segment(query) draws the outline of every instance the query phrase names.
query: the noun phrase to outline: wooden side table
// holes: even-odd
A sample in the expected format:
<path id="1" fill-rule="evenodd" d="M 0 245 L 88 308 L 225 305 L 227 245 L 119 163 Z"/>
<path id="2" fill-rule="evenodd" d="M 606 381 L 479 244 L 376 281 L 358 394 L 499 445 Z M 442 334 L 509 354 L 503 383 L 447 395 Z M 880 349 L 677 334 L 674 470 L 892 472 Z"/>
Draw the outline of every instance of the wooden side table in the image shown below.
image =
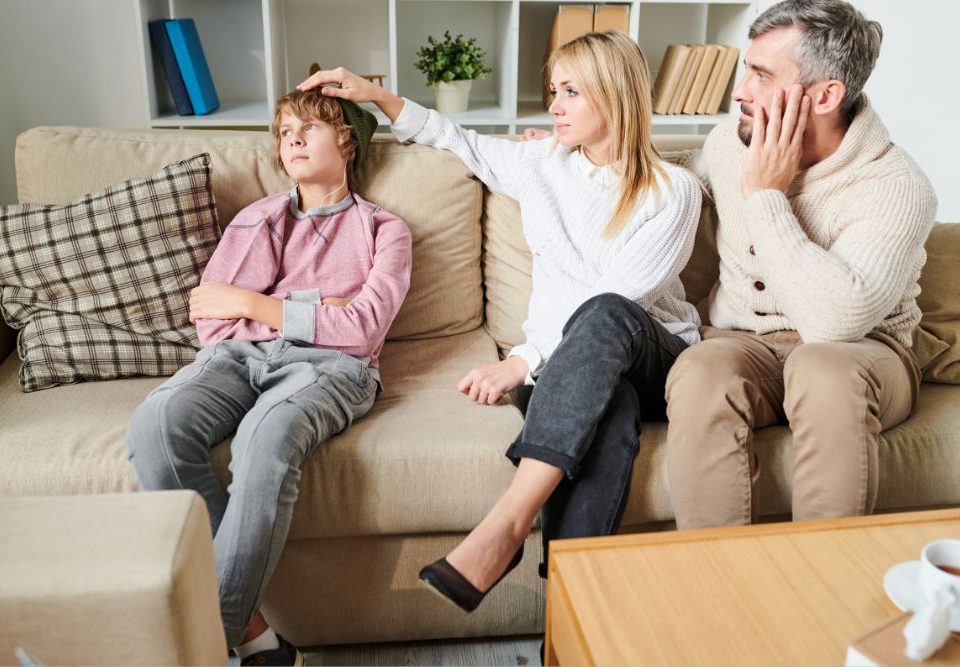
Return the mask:
<path id="1" fill-rule="evenodd" d="M 960 534 L 960 509 L 841 519 L 559 541 L 551 545 L 547 595 L 545 665 L 632 665 L 655 664 L 700 665 L 843 665 L 848 643 L 899 612 L 883 591 L 882 578 L 887 569 L 898 562 L 917 559 L 923 543 Z"/>

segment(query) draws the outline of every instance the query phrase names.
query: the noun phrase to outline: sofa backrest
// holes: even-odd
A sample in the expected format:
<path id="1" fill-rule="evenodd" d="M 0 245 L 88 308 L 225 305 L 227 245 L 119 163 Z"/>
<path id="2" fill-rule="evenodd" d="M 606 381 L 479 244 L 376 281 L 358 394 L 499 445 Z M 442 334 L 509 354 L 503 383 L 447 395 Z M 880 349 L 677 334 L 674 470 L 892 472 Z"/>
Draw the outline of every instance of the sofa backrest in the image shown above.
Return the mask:
<path id="1" fill-rule="evenodd" d="M 521 230 L 518 205 L 512 199 L 487 191 L 451 153 L 414 145 L 399 145 L 388 136 L 376 136 L 360 177 L 359 193 L 407 219 L 413 235 L 414 268 L 410 292 L 388 336 L 393 339 L 451 335 L 469 331 L 483 323 L 503 352 L 523 341 L 521 326 L 526 316 L 530 285 L 530 254 Z M 21 203 L 70 203 L 85 194 L 131 178 L 146 177 L 168 164 L 203 151 L 211 154 L 214 166 L 214 189 L 221 226 L 226 225 L 240 208 L 268 193 L 290 188 L 290 183 L 274 163 L 272 137 L 266 132 L 129 130 L 41 126 L 18 136 L 16 155 L 18 194 Z M 915 347 L 927 380 L 960 383 L 960 290 L 956 289 L 960 247 L 960 224 L 939 224 L 927 242 L 929 260 L 922 273 L 919 303 L 925 315 L 915 336 Z M 693 256 L 681 276 L 689 300 L 701 307 L 718 275 L 715 237 L 716 213 L 706 198 Z M 656 136 L 655 143 L 667 160 L 687 163 L 704 138 L 695 136 Z M 14 333 L 0 322 L 0 361 L 14 346 Z"/>
<path id="2" fill-rule="evenodd" d="M 413 274 L 409 294 L 389 333 L 389 338 L 419 338 L 462 333 L 479 327 L 483 317 L 482 282 L 480 265 L 482 186 L 453 154 L 415 145 L 400 145 L 388 136 L 376 136 L 360 174 L 358 193 L 406 219 L 413 236 Z M 68 204 L 83 195 L 125 180 L 150 176 L 165 165 L 205 151 L 212 156 L 213 186 L 221 228 L 243 207 L 267 194 L 289 189 L 292 183 L 274 163 L 274 140 L 268 132 L 129 130 L 65 127 L 39 127 L 19 135 L 16 150 L 17 194 L 21 203 Z"/>

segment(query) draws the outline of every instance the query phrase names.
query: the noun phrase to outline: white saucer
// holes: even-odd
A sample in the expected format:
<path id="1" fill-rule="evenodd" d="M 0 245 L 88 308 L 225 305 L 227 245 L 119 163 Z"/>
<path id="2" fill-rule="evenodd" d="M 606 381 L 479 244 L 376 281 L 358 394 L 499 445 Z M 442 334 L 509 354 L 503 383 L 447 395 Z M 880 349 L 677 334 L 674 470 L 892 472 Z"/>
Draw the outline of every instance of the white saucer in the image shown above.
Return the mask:
<path id="1" fill-rule="evenodd" d="M 884 591 L 899 609 L 906 611 L 917 611 L 923 603 L 920 594 L 918 583 L 920 561 L 915 560 L 903 562 L 893 566 L 885 573 L 883 581 Z M 951 617 L 950 629 L 955 632 L 960 632 L 960 611 L 954 610 Z"/>

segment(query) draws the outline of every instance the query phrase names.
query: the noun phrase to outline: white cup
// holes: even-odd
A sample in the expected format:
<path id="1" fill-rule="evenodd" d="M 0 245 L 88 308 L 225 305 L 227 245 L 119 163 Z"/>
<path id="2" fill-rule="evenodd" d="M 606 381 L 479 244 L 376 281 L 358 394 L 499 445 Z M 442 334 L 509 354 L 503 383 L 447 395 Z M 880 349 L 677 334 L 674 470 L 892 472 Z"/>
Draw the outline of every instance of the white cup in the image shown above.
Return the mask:
<path id="1" fill-rule="evenodd" d="M 953 608 L 954 612 L 960 612 L 960 574 L 953 574 L 940 568 L 943 566 L 955 568 L 954 572 L 960 572 L 960 539 L 945 539 L 931 542 L 925 545 L 921 552 L 919 580 L 918 581 L 919 588 L 925 602 L 933 602 L 936 591 L 941 590 L 950 591 L 956 599 Z"/>

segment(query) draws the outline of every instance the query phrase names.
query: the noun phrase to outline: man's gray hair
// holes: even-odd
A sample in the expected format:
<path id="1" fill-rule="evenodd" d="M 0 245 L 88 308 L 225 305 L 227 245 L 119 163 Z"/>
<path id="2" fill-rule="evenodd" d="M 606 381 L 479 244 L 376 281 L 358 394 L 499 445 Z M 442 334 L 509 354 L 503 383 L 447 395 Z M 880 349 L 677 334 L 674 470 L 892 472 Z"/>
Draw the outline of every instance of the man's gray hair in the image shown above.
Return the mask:
<path id="1" fill-rule="evenodd" d="M 844 0 L 785 0 L 764 11 L 751 25 L 748 35 L 751 40 L 775 29 L 796 26 L 803 32 L 794 54 L 800 72 L 801 83 L 806 86 L 819 81 L 834 79 L 842 82 L 846 90 L 840 109 L 851 115 L 859 108 L 862 90 L 874 67 L 879 54 L 884 31 L 878 22 L 867 20 L 860 11 Z"/>

